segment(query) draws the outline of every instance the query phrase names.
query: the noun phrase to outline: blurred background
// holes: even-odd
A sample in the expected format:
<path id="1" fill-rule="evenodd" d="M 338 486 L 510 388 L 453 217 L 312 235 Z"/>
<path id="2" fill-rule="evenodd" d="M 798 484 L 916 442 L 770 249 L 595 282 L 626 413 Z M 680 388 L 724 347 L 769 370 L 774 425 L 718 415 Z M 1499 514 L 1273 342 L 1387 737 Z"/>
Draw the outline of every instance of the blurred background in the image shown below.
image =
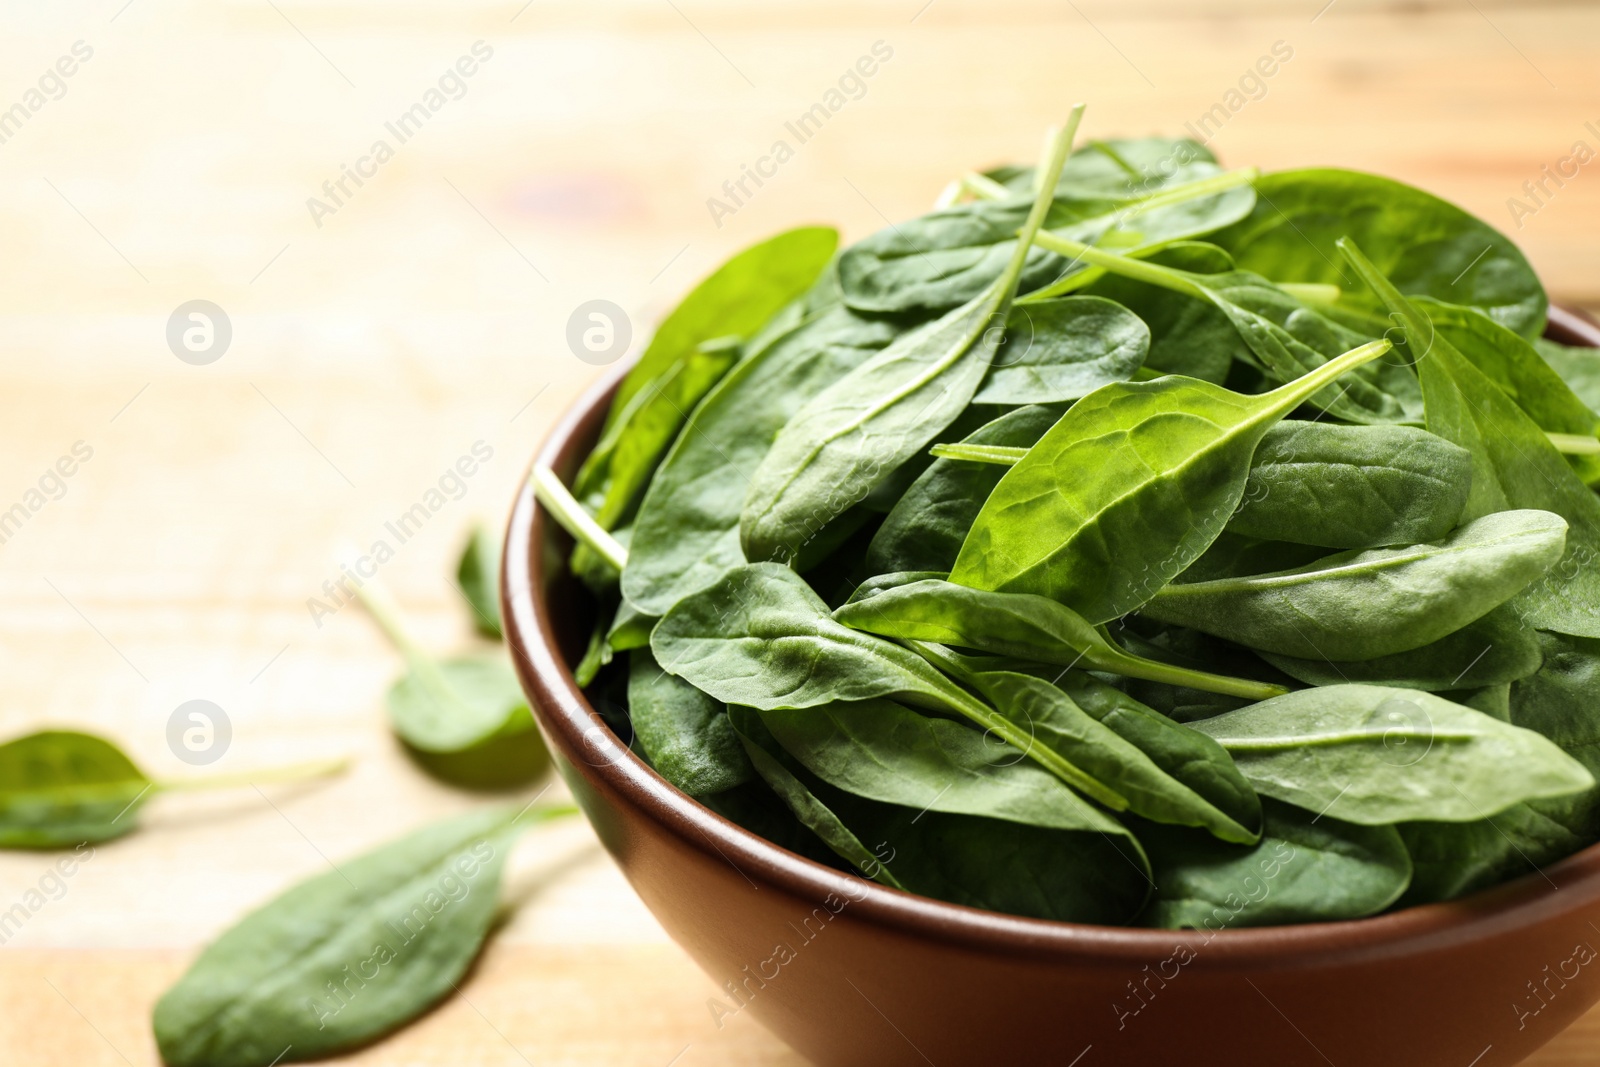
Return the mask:
<path id="1" fill-rule="evenodd" d="M 136 835 L 96 849 L 0 946 L 0 1063 L 153 1065 L 149 1009 L 205 942 L 282 888 L 412 827 L 483 801 L 420 775 L 391 737 L 382 702 L 401 662 L 360 608 L 314 611 L 350 548 L 364 549 L 476 448 L 481 462 L 380 569 L 423 645 L 441 653 L 475 646 L 450 574 L 473 521 L 501 527 L 533 450 L 561 412 L 627 348 L 578 358 L 568 327 L 583 304 L 609 300 L 635 351 L 673 301 L 733 250 L 799 222 L 836 223 L 848 241 L 922 210 L 960 170 L 1034 157 L 1043 129 L 1086 100 L 1085 136 L 1202 134 L 1226 165 L 1336 165 L 1387 173 L 1453 200 L 1520 241 L 1557 301 L 1600 306 L 1600 127 L 1600 6 L 1585 2 L 1313 0 L 612 0 L 590 3 L 376 0 L 73 0 L 0 6 L 0 517 L 0 741 L 53 723 L 114 737 L 153 778 L 195 773 L 167 733 L 179 704 L 206 699 L 225 715 L 231 737 L 211 772 L 348 755 L 348 773 L 320 783 L 156 799 Z M 525 841 L 515 874 L 533 893 L 452 1000 L 397 1037 L 339 1061 L 378 1064 L 799 1064 L 746 1015 L 716 1026 L 704 1002 L 718 991 L 657 927 L 577 822 Z M 0 912 L 39 887 L 51 856 L 0 852 Z M 1541 1054 L 1540 1064 L 1600 1064 L 1600 1018 L 1592 1017 Z M 216 332 L 185 345 L 180 335 L 196 300 Z"/>

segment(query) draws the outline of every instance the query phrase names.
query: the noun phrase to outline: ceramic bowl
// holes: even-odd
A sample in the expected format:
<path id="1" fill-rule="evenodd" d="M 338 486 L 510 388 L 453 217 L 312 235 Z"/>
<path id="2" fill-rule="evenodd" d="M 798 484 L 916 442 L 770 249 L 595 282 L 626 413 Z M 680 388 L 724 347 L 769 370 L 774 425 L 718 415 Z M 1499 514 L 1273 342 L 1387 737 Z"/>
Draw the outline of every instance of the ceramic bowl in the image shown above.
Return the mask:
<path id="1" fill-rule="evenodd" d="M 574 682 L 571 670 L 587 638 L 593 609 L 561 565 L 570 542 L 524 489 L 510 519 L 501 585 L 508 643 L 557 765 L 605 845 L 647 906 L 711 978 L 703 1024 L 708 1034 L 746 1012 L 816 1064 L 843 1067 L 960 1067 L 979 1064 L 1124 1065 L 1371 1067 L 1496 1067 L 1521 1061 L 1600 1000 L 1600 845 L 1511 883 L 1456 901 L 1355 921 L 1207 933 L 1099 927 L 1019 918 L 922 898 L 870 883 L 795 855 L 728 822 L 673 788 L 619 743 Z M 571 409 L 537 457 L 569 480 L 597 437 L 621 368 Z M 1600 328 L 1574 313 L 1552 309 L 1550 337 L 1600 348 Z M 621 1026 L 631 1006 L 618 1004 Z"/>

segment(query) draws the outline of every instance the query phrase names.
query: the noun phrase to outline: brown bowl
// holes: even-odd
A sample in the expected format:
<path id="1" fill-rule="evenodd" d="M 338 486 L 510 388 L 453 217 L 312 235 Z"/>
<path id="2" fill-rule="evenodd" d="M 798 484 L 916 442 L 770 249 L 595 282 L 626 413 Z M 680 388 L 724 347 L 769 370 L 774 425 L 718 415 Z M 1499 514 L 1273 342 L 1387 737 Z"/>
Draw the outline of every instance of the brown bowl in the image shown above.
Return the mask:
<path id="1" fill-rule="evenodd" d="M 707 1005 L 708 1032 L 745 1011 L 819 1065 L 958 1067 L 971 1064 L 1136 1065 L 1151 1064 L 1346 1067 L 1490 1067 L 1520 1062 L 1585 1012 L 1600 996 L 1600 846 L 1591 847 L 1536 874 L 1468 898 L 1363 920 L 1212 933 L 1115 928 L 1026 919 L 931 900 L 884 887 L 807 860 L 739 828 L 673 788 L 618 742 L 576 685 L 570 669 L 587 638 L 590 607 L 560 566 L 568 541 L 524 488 L 510 520 L 501 585 L 508 639 L 522 681 L 560 770 L 602 840 L 653 914 L 720 988 Z M 584 397 L 553 433 L 537 459 L 569 479 L 597 437 L 621 368 Z M 1600 327 L 1571 312 L 1552 308 L 1549 337 L 1600 348 Z"/>

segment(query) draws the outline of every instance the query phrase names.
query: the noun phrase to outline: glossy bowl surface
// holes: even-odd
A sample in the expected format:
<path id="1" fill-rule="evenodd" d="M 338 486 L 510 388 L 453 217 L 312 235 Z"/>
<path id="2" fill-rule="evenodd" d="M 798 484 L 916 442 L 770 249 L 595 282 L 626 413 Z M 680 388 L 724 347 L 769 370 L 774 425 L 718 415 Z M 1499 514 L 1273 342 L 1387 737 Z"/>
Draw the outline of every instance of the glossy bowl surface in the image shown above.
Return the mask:
<path id="1" fill-rule="evenodd" d="M 1358 921 L 1200 933 L 1088 926 L 1012 917 L 908 895 L 812 862 L 752 835 L 675 790 L 621 745 L 577 687 L 570 670 L 587 638 L 592 609 L 561 566 L 569 542 L 524 488 L 510 519 L 501 585 L 508 644 L 558 767 L 604 843 L 647 906 L 718 987 L 706 1006 L 706 1035 L 746 1011 L 819 1066 L 877 1067 L 997 1064 L 1336 1067 L 1497 1067 L 1521 1061 L 1600 1000 L 1600 844 L 1514 882 L 1456 901 Z M 537 458 L 569 480 L 598 435 L 621 367 L 576 404 Z M 1600 327 L 1576 314 L 1553 307 L 1549 337 L 1600 348 Z"/>

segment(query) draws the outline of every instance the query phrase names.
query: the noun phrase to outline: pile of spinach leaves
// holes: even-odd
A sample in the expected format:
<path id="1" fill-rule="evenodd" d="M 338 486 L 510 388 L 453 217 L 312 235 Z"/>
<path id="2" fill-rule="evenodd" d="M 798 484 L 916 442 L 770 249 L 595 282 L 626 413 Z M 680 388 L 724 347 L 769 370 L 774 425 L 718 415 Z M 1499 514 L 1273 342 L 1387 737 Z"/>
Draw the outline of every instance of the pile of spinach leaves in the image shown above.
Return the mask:
<path id="1" fill-rule="evenodd" d="M 1478 219 L 1422 191 L 1356 171 L 1225 171 L 1201 145 L 1162 139 L 1093 141 L 1073 149 L 1081 108 L 1049 140 L 1040 165 L 964 175 L 940 207 L 838 251 L 831 230 L 797 229 L 744 251 L 695 289 L 621 387 L 600 445 L 570 493 L 547 469 L 535 472 L 537 496 L 577 540 L 572 567 L 595 592 L 599 620 L 578 678 L 642 760 L 714 811 L 792 850 L 910 892 L 1015 914 L 1079 922 L 1213 928 L 1349 919 L 1457 896 L 1528 872 L 1600 839 L 1600 440 L 1592 360 L 1541 340 L 1548 299 L 1518 248 Z"/>

